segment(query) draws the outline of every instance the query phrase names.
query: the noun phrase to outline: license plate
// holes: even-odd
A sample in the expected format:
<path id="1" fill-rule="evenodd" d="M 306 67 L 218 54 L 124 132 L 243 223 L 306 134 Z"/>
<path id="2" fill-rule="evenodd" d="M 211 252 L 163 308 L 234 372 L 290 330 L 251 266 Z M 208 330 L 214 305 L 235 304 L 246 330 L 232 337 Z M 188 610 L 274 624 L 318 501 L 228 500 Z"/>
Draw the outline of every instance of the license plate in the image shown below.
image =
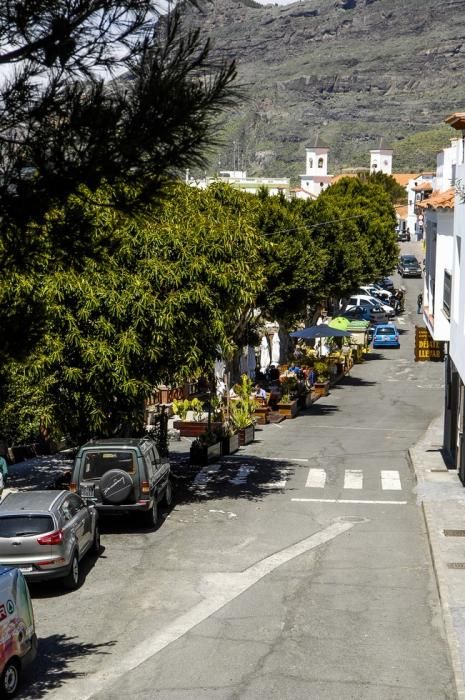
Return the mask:
<path id="1" fill-rule="evenodd" d="M 28 566 L 24 567 L 18 567 L 21 572 L 24 573 L 28 573 L 32 572 L 33 569 L 32 566 Z"/>
<path id="2" fill-rule="evenodd" d="M 81 485 L 80 493 L 82 497 L 87 498 L 93 498 L 95 494 L 95 487 L 92 483 L 92 485 Z"/>

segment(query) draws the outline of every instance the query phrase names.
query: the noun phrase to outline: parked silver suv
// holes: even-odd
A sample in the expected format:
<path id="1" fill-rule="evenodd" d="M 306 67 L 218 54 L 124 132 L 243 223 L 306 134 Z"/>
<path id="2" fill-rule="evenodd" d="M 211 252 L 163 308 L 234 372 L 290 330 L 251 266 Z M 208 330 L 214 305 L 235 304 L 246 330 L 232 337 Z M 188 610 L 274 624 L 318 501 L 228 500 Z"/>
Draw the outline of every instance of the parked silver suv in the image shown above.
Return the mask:
<path id="1" fill-rule="evenodd" d="M 172 503 L 172 491 L 169 459 L 161 457 L 153 440 L 149 436 L 141 438 L 125 438 L 94 440 L 81 447 L 75 459 L 70 490 L 79 493 L 86 502 L 95 506 L 99 511 L 114 512 L 141 512 L 146 527 L 154 527 L 158 519 L 158 504 L 163 498 L 168 505 Z"/>
<path id="2" fill-rule="evenodd" d="M 34 491 L 10 492 L 0 504 L 0 565 L 18 567 L 28 581 L 62 578 L 66 588 L 75 589 L 80 585 L 80 562 L 86 553 L 91 550 L 98 554 L 100 550 L 100 538 L 98 524 L 98 515 L 94 508 L 89 508 L 79 496 L 65 491 Z"/>

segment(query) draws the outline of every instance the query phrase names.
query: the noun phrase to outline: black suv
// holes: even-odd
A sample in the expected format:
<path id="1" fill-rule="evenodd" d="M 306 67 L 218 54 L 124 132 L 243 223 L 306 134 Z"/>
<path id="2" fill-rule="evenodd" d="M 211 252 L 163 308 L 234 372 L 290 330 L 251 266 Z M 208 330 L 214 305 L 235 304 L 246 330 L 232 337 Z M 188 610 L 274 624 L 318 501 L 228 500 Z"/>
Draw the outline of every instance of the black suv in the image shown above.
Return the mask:
<path id="1" fill-rule="evenodd" d="M 167 458 L 161 457 L 153 440 L 149 437 L 142 438 L 125 438 L 94 440 L 87 443 L 80 448 L 74 464 L 70 489 L 80 495 L 88 504 L 92 504 L 100 511 L 106 512 L 125 511 L 129 512 L 134 511 L 141 513 L 145 524 L 149 527 L 155 526 L 158 518 L 158 504 L 163 498 L 169 506 L 172 501 L 172 489 L 170 477 L 170 464 Z"/>
<path id="2" fill-rule="evenodd" d="M 417 258 L 413 255 L 401 255 L 398 266 L 398 271 L 401 277 L 422 277 L 422 270 L 419 262 Z"/>

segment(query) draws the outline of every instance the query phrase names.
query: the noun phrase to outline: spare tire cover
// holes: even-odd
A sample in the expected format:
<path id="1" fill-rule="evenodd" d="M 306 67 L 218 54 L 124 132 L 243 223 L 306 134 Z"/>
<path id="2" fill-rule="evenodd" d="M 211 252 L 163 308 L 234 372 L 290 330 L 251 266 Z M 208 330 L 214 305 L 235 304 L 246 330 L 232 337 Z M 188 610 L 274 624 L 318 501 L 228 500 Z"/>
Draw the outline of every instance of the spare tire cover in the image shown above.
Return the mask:
<path id="1" fill-rule="evenodd" d="M 110 503 L 117 504 L 122 503 L 129 495 L 133 487 L 133 482 L 131 476 L 125 471 L 117 469 L 112 469 L 105 473 L 100 480 L 100 489 L 102 500 Z"/>

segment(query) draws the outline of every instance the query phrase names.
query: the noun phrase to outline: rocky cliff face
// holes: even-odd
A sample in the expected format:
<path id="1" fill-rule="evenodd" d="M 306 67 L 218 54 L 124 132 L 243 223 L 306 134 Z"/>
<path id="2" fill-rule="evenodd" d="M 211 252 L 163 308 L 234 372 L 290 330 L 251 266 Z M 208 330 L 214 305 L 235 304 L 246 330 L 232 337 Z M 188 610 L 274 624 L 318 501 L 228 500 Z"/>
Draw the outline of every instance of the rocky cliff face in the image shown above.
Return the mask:
<path id="1" fill-rule="evenodd" d="M 225 168 L 233 165 L 233 141 L 236 141 L 236 165 L 238 146 L 248 171 L 264 171 L 268 174 L 297 175 L 303 169 L 305 144 L 314 139 L 317 133 L 331 146 L 330 169 L 368 164 L 368 149 L 375 148 L 382 135 L 395 151 L 394 169 L 419 169 L 431 167 L 435 161 L 435 150 L 448 144 L 452 132 L 440 124 L 451 111 L 465 109 L 465 96 L 462 84 L 465 66 L 465 17 L 463 0 L 425 0 L 407 3 L 403 0 L 300 0 L 288 6 L 256 6 L 244 0 L 214 0 L 203 4 L 203 12 L 191 14 L 188 20 L 212 36 L 216 53 L 236 59 L 245 97 L 225 132 L 226 148 L 214 158 Z M 414 132 L 426 132 L 420 149 L 411 148 L 410 137 Z"/>

